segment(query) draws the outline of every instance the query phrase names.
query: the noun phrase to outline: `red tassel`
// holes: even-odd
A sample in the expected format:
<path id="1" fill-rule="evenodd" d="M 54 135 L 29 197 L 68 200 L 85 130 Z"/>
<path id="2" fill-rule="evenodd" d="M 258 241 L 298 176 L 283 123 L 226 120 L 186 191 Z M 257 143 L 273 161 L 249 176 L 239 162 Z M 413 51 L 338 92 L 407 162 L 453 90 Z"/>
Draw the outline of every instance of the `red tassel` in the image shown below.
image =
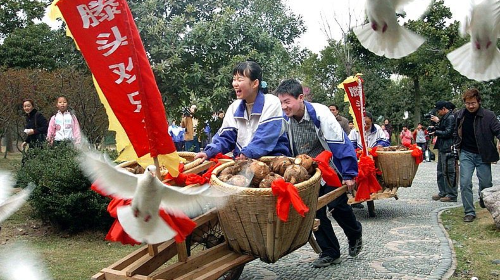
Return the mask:
<path id="1" fill-rule="evenodd" d="M 278 179 L 273 182 L 271 186 L 273 194 L 277 197 L 277 201 L 276 208 L 278 217 L 283 221 L 286 222 L 288 219 L 290 204 L 291 203 L 295 210 L 303 217 L 309 210 L 300 197 L 296 188 L 292 183 L 286 182 L 282 179 Z"/>
<path id="2" fill-rule="evenodd" d="M 342 184 L 335 170 L 331 167 L 329 163 L 330 159 L 332 156 L 332 152 L 325 150 L 317 156 L 317 157 L 313 159 L 318 163 L 318 167 L 321 171 L 323 180 L 325 181 L 328 186 L 336 187 L 340 187 L 343 185 Z"/>
<path id="3" fill-rule="evenodd" d="M 381 190 L 382 188 L 378 182 L 376 178 L 376 174 L 377 170 L 375 167 L 375 163 L 371 157 L 367 156 L 361 156 L 358 165 L 357 189 L 356 195 L 355 197 L 355 201 L 362 201 L 370 199 L 370 194 L 375 193 Z"/>
<path id="4" fill-rule="evenodd" d="M 423 160 L 423 153 L 421 149 L 415 144 L 412 145 L 408 148 L 412 151 L 411 154 L 415 159 L 415 161 L 417 165 L 421 163 Z"/>

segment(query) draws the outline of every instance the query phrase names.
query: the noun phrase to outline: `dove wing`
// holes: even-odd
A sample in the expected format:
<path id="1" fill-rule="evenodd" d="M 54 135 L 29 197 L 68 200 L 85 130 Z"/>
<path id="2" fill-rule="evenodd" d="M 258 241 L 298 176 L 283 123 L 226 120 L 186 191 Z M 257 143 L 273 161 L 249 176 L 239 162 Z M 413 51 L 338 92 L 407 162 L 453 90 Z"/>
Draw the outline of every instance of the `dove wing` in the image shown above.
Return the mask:
<path id="1" fill-rule="evenodd" d="M 10 216 L 16 211 L 25 203 L 33 189 L 34 189 L 34 184 L 30 183 L 26 188 L 22 190 L 18 193 L 8 198 L 4 201 L 0 203 L 0 224 Z"/>
<path id="2" fill-rule="evenodd" d="M 212 188 L 211 189 L 209 184 L 205 184 L 199 187 L 192 187 L 186 188 L 164 185 L 165 190 L 162 197 L 161 206 L 167 212 L 175 215 L 176 213 L 181 212 L 192 218 L 197 216 L 216 206 L 222 206 L 229 197 L 229 194 L 225 194 L 217 191 Z"/>
<path id="3" fill-rule="evenodd" d="M 105 154 L 101 154 L 94 152 L 82 152 L 82 153 L 79 159 L 79 163 L 84 174 L 97 184 L 100 190 L 106 194 L 125 199 L 133 198 L 138 181 L 138 176 L 129 172 L 122 168 L 117 167 Z"/>
<path id="4" fill-rule="evenodd" d="M 459 32 L 462 37 L 466 37 L 470 33 L 472 16 L 474 7 L 473 2 L 474 1 L 470 0 L 468 4 L 467 10 L 463 13 L 458 14 L 460 15 L 455 14 L 454 16 L 457 18 L 461 19 L 460 21 L 459 28 Z"/>
<path id="5" fill-rule="evenodd" d="M 497 31 L 497 38 L 500 38 L 500 1 L 496 0 L 497 1 L 493 1 L 492 6 L 493 21 Z"/>
<path id="6" fill-rule="evenodd" d="M 12 192 L 12 188 L 14 184 L 14 182 L 12 176 L 9 172 L 4 171 L 0 171 L 0 203 L 1 203 L 10 197 Z"/>
<path id="7" fill-rule="evenodd" d="M 415 1 L 413 0 L 391 0 L 395 9 L 395 11 L 400 11 L 404 10 L 403 7 L 409 3 Z"/>
<path id="8" fill-rule="evenodd" d="M 181 212 L 192 218 L 201 214 L 206 211 L 209 203 L 209 198 L 204 194 L 208 194 L 209 186 L 208 184 L 198 187 L 193 187 L 185 188 L 166 185 L 162 183 L 162 186 L 164 189 L 161 202 L 161 207 L 169 213 L 174 214 Z"/>

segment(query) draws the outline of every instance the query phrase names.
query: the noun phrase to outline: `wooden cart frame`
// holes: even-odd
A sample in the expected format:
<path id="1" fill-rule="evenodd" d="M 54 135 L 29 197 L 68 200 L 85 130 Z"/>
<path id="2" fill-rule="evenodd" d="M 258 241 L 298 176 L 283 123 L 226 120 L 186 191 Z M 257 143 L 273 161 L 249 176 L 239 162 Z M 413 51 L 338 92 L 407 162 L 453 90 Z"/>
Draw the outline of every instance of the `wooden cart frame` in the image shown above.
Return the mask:
<path id="1" fill-rule="evenodd" d="M 91 279 L 96 280 L 143 280 L 184 279 L 212 280 L 219 279 L 238 279 L 242 272 L 245 264 L 259 257 L 232 251 L 219 230 L 220 226 L 217 209 L 213 209 L 208 212 L 193 219 L 197 225 L 191 236 L 181 243 L 177 243 L 172 239 L 160 244 L 148 245 L 142 247 L 93 275 Z M 347 187 L 343 186 L 318 198 L 317 210 L 346 192 Z M 214 162 L 205 162 L 184 172 L 187 173 L 199 173 L 211 167 Z M 320 249 L 312 234 L 309 242 L 314 250 L 319 253 Z M 202 249 L 195 249 L 195 247 L 202 247 Z M 311 212 L 317 209 L 310 209 Z M 217 236 L 218 231 L 221 235 Z"/>

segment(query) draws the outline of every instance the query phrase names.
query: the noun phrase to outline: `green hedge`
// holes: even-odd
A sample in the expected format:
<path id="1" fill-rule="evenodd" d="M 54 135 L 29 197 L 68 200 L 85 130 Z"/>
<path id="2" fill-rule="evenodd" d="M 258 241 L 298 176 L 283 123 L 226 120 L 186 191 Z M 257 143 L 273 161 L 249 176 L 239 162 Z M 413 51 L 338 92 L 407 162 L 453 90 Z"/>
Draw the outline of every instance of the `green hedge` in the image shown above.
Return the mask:
<path id="1" fill-rule="evenodd" d="M 30 182 L 35 183 L 36 187 L 30 197 L 30 203 L 34 210 L 37 217 L 59 229 L 71 232 L 78 232 L 90 229 L 108 229 L 113 221 L 106 209 L 110 200 L 96 193 L 90 189 L 91 183 L 82 173 L 75 159 L 78 152 L 69 145 L 62 144 L 54 147 L 30 148 L 17 175 L 17 187 L 24 187 Z"/>

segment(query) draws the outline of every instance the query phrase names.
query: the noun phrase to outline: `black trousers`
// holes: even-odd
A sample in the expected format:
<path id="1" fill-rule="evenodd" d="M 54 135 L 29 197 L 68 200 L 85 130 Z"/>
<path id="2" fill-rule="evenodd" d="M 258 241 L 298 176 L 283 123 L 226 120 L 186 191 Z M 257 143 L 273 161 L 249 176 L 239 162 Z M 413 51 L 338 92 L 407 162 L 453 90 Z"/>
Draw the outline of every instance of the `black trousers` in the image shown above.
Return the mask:
<path id="1" fill-rule="evenodd" d="M 331 202 L 326 206 L 316 211 L 316 216 L 320 221 L 320 225 L 317 231 L 313 233 L 322 251 L 322 256 L 329 256 L 335 259 L 340 257 L 340 246 L 334 231 L 330 220 L 327 215 L 327 209 L 332 212 L 332 216 L 343 230 L 348 239 L 349 244 L 353 245 L 358 238 L 362 235 L 362 227 L 360 222 L 356 218 L 350 205 L 346 204 L 348 200 L 346 192 L 339 197 Z M 329 186 L 321 186 L 319 195 L 321 196 L 336 189 Z"/>

